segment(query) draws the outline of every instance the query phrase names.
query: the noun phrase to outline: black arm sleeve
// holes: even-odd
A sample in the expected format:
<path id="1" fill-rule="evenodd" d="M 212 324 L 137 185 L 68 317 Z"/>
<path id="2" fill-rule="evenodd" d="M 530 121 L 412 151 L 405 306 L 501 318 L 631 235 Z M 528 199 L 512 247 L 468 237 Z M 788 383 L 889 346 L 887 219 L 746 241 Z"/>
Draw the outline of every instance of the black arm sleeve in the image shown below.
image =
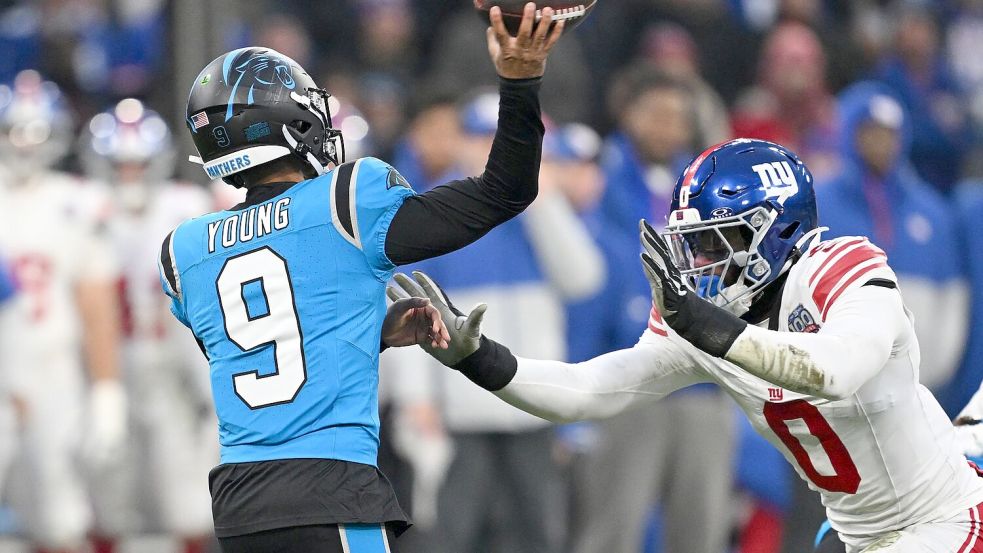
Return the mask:
<path id="1" fill-rule="evenodd" d="M 511 382 L 517 371 L 518 361 L 508 348 L 482 335 L 479 348 L 452 368 L 459 371 L 476 384 L 492 392 L 500 390 Z"/>
<path id="2" fill-rule="evenodd" d="M 386 256 L 397 265 L 404 265 L 452 252 L 474 242 L 498 225 L 516 216 L 532 203 L 537 195 L 543 136 L 545 131 L 542 121 L 538 94 L 541 78 L 518 80 L 501 79 L 498 127 L 484 172 L 481 176 L 448 183 L 420 195 L 408 198 L 395 215 L 386 238 Z"/>

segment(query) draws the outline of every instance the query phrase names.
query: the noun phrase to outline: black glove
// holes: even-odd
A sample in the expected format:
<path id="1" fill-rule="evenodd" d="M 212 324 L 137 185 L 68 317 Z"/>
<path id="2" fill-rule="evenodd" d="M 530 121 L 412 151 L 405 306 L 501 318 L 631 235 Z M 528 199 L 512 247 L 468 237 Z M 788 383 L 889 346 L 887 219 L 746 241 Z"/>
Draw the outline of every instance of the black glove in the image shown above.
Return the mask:
<path id="1" fill-rule="evenodd" d="M 747 323 L 729 312 L 697 297 L 686 288 L 679 271 L 672 260 L 665 240 L 643 219 L 640 223 L 640 238 L 644 251 L 641 255 L 643 267 L 651 288 L 653 303 L 666 322 L 675 332 L 701 350 L 716 357 L 723 357 L 744 329 Z"/>

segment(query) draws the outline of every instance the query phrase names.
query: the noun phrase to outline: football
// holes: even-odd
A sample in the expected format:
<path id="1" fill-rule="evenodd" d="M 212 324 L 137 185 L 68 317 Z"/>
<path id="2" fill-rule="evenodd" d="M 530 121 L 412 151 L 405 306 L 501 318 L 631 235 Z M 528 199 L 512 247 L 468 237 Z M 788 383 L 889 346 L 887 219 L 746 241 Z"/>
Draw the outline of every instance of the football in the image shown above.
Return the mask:
<path id="1" fill-rule="evenodd" d="M 549 0 L 536 2 L 537 10 L 537 22 L 540 18 L 542 9 L 546 7 L 552 7 L 555 13 L 552 19 L 556 22 L 561 20 L 565 21 L 565 32 L 570 31 L 584 21 L 596 5 L 597 0 Z M 522 19 L 523 8 L 530 0 L 474 0 L 475 8 L 484 21 L 489 22 L 489 10 L 496 5 L 502 9 L 504 22 L 510 34 L 516 35 Z"/>

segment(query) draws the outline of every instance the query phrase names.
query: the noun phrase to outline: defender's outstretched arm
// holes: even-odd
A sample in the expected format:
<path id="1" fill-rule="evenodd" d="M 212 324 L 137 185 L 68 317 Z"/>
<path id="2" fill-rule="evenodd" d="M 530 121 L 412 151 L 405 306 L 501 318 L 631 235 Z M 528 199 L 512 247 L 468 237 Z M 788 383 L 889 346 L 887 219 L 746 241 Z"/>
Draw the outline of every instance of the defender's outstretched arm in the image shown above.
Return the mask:
<path id="1" fill-rule="evenodd" d="M 396 275 L 396 286 L 389 288 L 389 297 L 394 300 L 410 297 L 427 297 L 442 314 L 451 335 L 450 348 L 443 350 L 423 346 L 425 350 L 445 365 L 460 371 L 477 384 L 495 393 L 498 397 L 520 409 L 553 422 L 568 422 L 612 416 L 639 404 L 654 401 L 678 389 L 710 379 L 699 369 L 688 348 L 648 330 L 633 348 L 617 351 L 577 364 L 515 357 L 506 347 L 480 335 L 480 325 L 486 306 L 480 303 L 468 316 L 457 310 L 435 282 L 422 272 L 414 272 L 414 279 L 401 274 Z"/>

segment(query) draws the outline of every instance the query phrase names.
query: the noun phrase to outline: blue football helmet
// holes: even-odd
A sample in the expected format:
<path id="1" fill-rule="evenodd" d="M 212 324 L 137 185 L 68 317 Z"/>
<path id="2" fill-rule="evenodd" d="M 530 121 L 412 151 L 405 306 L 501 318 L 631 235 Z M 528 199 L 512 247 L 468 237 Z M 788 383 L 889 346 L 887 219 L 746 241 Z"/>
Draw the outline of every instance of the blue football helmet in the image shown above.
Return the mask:
<path id="1" fill-rule="evenodd" d="M 135 98 L 127 98 L 117 103 L 113 108 L 94 116 L 83 130 L 80 141 L 82 163 L 88 175 L 108 181 L 118 180 L 117 168 L 122 165 L 139 165 L 144 169 L 139 173 L 144 180 L 155 183 L 162 181 L 169 177 L 174 168 L 175 152 L 172 135 L 165 121 L 155 112 Z"/>
<path id="2" fill-rule="evenodd" d="M 79 142 L 81 165 L 88 176 L 112 184 L 116 195 L 123 206 L 132 210 L 142 210 L 150 199 L 155 186 L 162 184 L 171 176 L 174 168 L 175 150 L 171 133 L 165 121 L 155 112 L 135 98 L 128 98 L 120 101 L 111 109 L 95 115 L 82 131 Z"/>
<path id="3" fill-rule="evenodd" d="M 675 186 L 665 233 L 672 255 L 688 288 L 699 295 L 740 315 L 744 313 L 764 287 L 786 273 L 810 240 L 820 232 L 812 174 L 793 152 L 777 144 L 761 140 L 738 139 L 709 148 L 688 165 Z"/>
<path id="4" fill-rule="evenodd" d="M 54 83 L 45 80 L 36 70 L 24 70 L 17 74 L 12 85 L 0 84 L 0 164 L 20 177 L 36 174 L 40 170 L 52 168 L 69 152 L 73 139 L 73 118 L 60 90 Z"/>

